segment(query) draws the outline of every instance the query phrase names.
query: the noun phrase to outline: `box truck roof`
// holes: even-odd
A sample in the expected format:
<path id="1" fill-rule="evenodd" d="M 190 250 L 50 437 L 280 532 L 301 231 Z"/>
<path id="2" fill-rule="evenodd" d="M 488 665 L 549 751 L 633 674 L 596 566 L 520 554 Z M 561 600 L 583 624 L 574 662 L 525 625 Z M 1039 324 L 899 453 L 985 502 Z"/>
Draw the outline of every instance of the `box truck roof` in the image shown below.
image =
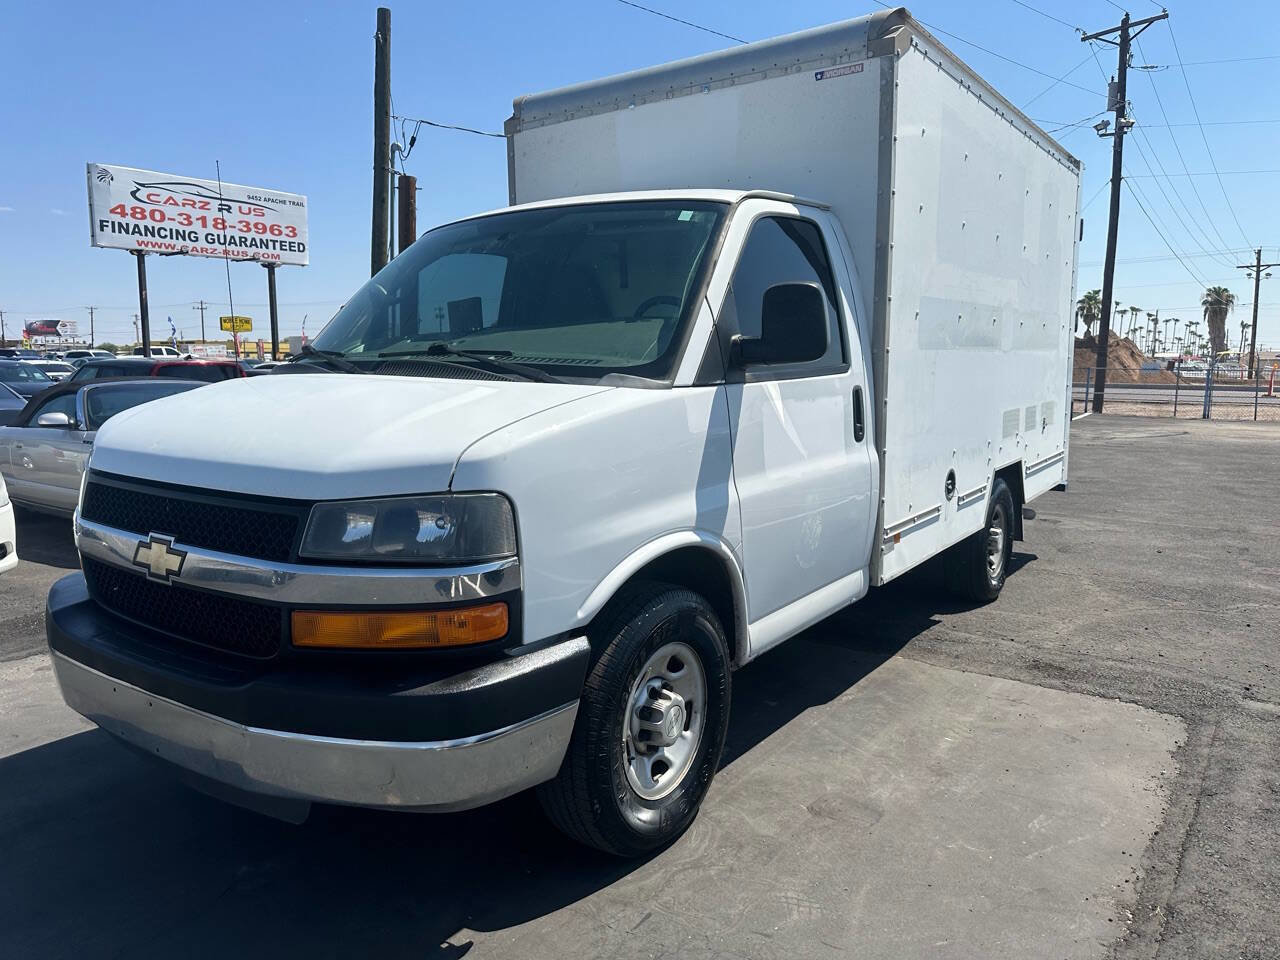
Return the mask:
<path id="1" fill-rule="evenodd" d="M 825 68 L 832 78 L 839 77 L 842 65 L 853 69 L 858 61 L 906 49 L 914 35 L 928 42 L 964 73 L 966 82 L 980 89 L 995 109 L 1028 128 L 1028 132 L 1077 168 L 1080 162 L 914 19 L 905 6 L 827 25 L 646 68 L 516 98 L 506 128 L 507 134 L 586 116 L 632 108 L 647 103 L 701 93 L 794 72 L 807 67 Z"/>

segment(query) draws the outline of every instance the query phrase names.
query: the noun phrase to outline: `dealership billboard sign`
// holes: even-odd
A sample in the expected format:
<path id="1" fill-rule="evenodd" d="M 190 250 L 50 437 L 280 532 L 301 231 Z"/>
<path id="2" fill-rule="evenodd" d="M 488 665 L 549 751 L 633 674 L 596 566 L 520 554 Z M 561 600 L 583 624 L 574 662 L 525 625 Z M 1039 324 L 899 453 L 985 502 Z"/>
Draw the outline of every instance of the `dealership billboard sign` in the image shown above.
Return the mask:
<path id="1" fill-rule="evenodd" d="M 302 265 L 308 264 L 307 203 L 305 196 L 272 190 L 106 164 L 88 163 L 87 173 L 92 245 L 137 253 L 174 254 L 259 261 L 267 264 Z"/>

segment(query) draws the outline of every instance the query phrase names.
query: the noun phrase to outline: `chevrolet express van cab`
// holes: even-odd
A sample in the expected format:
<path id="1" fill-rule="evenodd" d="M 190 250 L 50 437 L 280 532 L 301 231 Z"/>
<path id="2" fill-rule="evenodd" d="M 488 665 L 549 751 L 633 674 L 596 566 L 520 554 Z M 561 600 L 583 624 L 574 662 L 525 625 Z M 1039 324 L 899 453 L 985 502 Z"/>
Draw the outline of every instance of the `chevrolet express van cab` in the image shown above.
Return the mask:
<path id="1" fill-rule="evenodd" d="M 476 806 L 536 785 L 548 816 L 572 838 L 621 855 L 638 855 L 672 841 L 691 823 L 715 776 L 730 716 L 732 670 L 939 553 L 952 587 L 979 603 L 999 596 L 1026 502 L 1066 481 L 1079 163 L 900 10 L 516 101 L 507 129 L 510 207 L 432 229 L 352 296 L 298 361 L 269 376 L 226 382 L 118 415 L 100 430 L 74 522 L 84 571 L 61 580 L 49 594 L 48 641 L 66 702 L 110 732 L 220 795 L 296 818 L 313 802 L 438 811 Z M 290 411 L 298 430 L 256 431 L 262 410 Z"/>

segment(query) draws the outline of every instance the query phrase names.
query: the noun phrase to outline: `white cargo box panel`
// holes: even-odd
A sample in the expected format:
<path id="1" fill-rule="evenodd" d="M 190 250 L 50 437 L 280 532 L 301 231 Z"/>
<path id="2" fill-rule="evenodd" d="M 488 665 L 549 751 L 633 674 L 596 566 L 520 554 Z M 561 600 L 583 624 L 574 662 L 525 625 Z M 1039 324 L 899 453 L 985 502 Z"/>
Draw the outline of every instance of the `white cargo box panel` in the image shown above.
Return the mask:
<path id="1" fill-rule="evenodd" d="M 1030 500 L 1066 480 L 1080 164 L 900 9 L 517 100 L 507 127 L 511 202 L 630 190 L 700 188 L 777 191 L 828 203 L 844 227 L 861 297 L 873 327 L 862 335 L 872 345 L 882 497 L 871 582 L 881 584 L 981 528 L 998 470 Z"/>

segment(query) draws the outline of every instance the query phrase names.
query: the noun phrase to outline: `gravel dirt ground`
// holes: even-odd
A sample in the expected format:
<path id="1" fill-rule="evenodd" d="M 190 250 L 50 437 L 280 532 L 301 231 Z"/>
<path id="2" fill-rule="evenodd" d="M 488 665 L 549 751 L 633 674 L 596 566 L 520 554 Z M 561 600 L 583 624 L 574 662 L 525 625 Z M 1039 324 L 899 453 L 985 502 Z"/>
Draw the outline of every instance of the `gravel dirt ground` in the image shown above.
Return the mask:
<path id="1" fill-rule="evenodd" d="M 931 568 L 911 574 L 738 671 L 726 763 L 694 828 L 672 848 L 643 863 L 625 863 L 565 845 L 525 795 L 480 811 L 437 818 L 319 809 L 302 828 L 279 824 L 194 794 L 62 708 L 40 648 L 43 592 L 76 563 L 66 521 L 23 517 L 18 534 L 22 565 L 0 584 L 0 952 L 3 956 L 58 957 L 282 955 L 415 957 L 1085 957 L 1273 960 L 1280 951 L 1280 538 L 1256 535 L 1280 527 L 1280 428 L 1270 425 L 1101 416 L 1073 423 L 1069 492 L 1040 498 L 1001 600 L 979 608 L 944 599 Z"/>

